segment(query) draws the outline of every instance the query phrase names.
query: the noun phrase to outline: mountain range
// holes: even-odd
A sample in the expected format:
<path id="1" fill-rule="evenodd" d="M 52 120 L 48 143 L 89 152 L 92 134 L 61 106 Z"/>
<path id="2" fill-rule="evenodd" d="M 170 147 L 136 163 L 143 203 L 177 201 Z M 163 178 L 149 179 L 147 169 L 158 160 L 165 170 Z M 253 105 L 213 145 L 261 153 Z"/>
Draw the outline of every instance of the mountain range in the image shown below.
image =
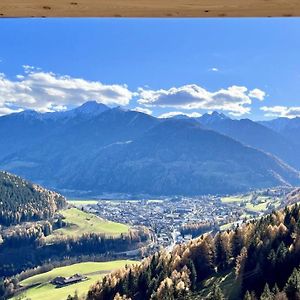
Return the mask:
<path id="1" fill-rule="evenodd" d="M 25 111 L 0 117 L 0 168 L 17 174 L 51 188 L 75 193 L 84 192 L 95 195 L 118 193 L 136 195 L 194 195 L 212 193 L 230 193 L 279 185 L 299 185 L 299 175 L 300 163 L 298 142 L 300 134 L 300 119 L 279 119 L 266 122 L 255 122 L 248 119 L 235 120 L 216 112 L 196 118 L 180 117 L 165 119 L 156 118 L 140 112 L 125 110 L 119 107 L 111 108 L 99 103 L 90 101 L 77 108 L 67 111 L 42 114 L 34 111 Z"/>

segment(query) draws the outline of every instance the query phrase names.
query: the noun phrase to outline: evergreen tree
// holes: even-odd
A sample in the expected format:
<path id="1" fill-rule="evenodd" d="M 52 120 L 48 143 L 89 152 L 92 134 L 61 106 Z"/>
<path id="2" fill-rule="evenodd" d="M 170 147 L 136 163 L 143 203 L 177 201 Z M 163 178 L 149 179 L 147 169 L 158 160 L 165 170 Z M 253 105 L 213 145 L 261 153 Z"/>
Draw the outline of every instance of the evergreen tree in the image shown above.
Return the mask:
<path id="1" fill-rule="evenodd" d="M 214 283 L 212 289 L 212 291 L 208 298 L 210 300 L 224 300 L 225 298 L 222 291 L 219 286 L 218 284 Z"/>
<path id="2" fill-rule="evenodd" d="M 284 263 L 284 261 L 288 252 L 288 250 L 285 245 L 284 242 L 281 242 L 277 250 L 276 256 L 277 262 L 278 263 Z"/>
<path id="3" fill-rule="evenodd" d="M 260 297 L 260 300 L 272 300 L 273 298 L 273 294 L 271 292 L 269 288 L 269 286 L 266 282 L 263 292 Z"/>
<path id="4" fill-rule="evenodd" d="M 136 283 L 134 275 L 133 276 L 132 271 L 130 268 L 128 276 L 128 294 L 132 295 L 130 294 L 134 293 L 134 291 L 136 287 Z"/>
<path id="5" fill-rule="evenodd" d="M 145 299 L 146 297 L 148 288 L 150 284 L 150 275 L 149 268 L 148 268 L 142 273 L 141 273 L 138 279 L 138 288 L 140 296 L 140 299 Z"/>
<path id="6" fill-rule="evenodd" d="M 236 257 L 240 254 L 240 252 L 243 246 L 243 239 L 240 228 L 239 229 L 239 225 L 235 230 L 232 240 L 232 254 L 235 258 Z"/>
<path id="7" fill-rule="evenodd" d="M 246 291 L 245 295 L 244 296 L 244 300 L 252 300 L 252 298 L 249 292 L 250 291 Z"/>
<path id="8" fill-rule="evenodd" d="M 299 296 L 300 290 L 300 275 L 297 269 L 295 268 L 292 273 L 287 282 L 284 289 L 288 297 L 288 298 L 295 299 Z"/>
<path id="9" fill-rule="evenodd" d="M 219 271 L 225 270 L 228 268 L 231 255 L 230 243 L 228 234 L 229 233 L 225 232 L 223 233 L 219 233 L 216 235 L 215 242 L 215 261 Z"/>
<path id="10" fill-rule="evenodd" d="M 280 291 L 276 282 L 274 286 L 272 289 L 273 296 L 274 295 L 275 295 L 279 293 Z"/>
<path id="11" fill-rule="evenodd" d="M 190 276 L 191 286 L 192 290 L 195 290 L 196 288 L 197 278 L 197 274 L 195 266 L 192 260 L 189 260 L 187 266 L 190 271 Z"/>

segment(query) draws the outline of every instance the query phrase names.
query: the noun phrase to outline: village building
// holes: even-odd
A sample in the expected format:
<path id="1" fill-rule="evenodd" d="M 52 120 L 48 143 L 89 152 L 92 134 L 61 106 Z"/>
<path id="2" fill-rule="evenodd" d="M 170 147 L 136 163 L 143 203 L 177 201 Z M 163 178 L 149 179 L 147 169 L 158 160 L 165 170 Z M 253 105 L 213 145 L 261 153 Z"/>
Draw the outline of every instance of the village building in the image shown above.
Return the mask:
<path id="1" fill-rule="evenodd" d="M 58 286 L 56 287 L 60 287 L 72 284 L 83 281 L 87 279 L 87 277 L 80 274 L 75 274 L 69 277 L 65 277 L 59 276 L 54 278 L 51 282 L 52 284 Z"/>

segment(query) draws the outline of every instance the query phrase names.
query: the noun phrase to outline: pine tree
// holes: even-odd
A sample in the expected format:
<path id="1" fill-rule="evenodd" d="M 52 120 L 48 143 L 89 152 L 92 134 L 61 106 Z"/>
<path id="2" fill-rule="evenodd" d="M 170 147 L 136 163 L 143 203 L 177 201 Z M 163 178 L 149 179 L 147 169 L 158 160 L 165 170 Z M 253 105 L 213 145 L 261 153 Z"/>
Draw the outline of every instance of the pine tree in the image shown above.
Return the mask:
<path id="1" fill-rule="evenodd" d="M 288 250 L 285 245 L 284 242 L 281 242 L 277 250 L 276 256 L 278 264 L 279 263 L 284 263 L 284 261 L 288 252 Z"/>
<path id="2" fill-rule="evenodd" d="M 274 286 L 272 289 L 272 293 L 275 295 L 279 293 L 280 291 L 276 282 Z"/>
<path id="3" fill-rule="evenodd" d="M 269 262 L 271 267 L 274 268 L 276 264 L 276 254 L 274 250 L 275 249 L 272 249 L 267 257 L 267 261 Z"/>
<path id="4" fill-rule="evenodd" d="M 187 266 L 190 272 L 190 276 L 191 286 L 192 290 L 195 290 L 196 288 L 197 278 L 197 274 L 195 266 L 192 260 L 189 260 L 187 264 Z"/>
<path id="5" fill-rule="evenodd" d="M 218 270 L 226 270 L 229 264 L 229 260 L 231 255 L 230 253 L 231 249 L 230 248 L 229 237 L 227 232 L 223 233 L 219 233 L 216 235 L 215 242 L 215 256 L 216 260 L 215 262 L 218 267 Z"/>
<path id="6" fill-rule="evenodd" d="M 241 230 L 238 226 L 235 230 L 232 240 L 232 254 L 235 258 L 236 257 L 240 254 L 240 252 L 243 246 L 243 239 L 242 235 Z"/>
<path id="7" fill-rule="evenodd" d="M 211 294 L 209 295 L 208 299 L 211 300 L 224 300 L 225 298 L 222 291 L 219 286 L 215 283 L 214 283 Z"/>
<path id="8" fill-rule="evenodd" d="M 136 285 L 136 283 L 134 275 L 133 276 L 132 271 L 130 268 L 128 276 L 128 293 L 130 294 L 134 292 Z"/>
<path id="9" fill-rule="evenodd" d="M 141 273 L 138 279 L 138 286 L 139 294 L 140 294 L 142 299 L 144 299 L 147 293 L 148 288 L 150 284 L 150 275 L 149 268 L 147 268 Z"/>
<path id="10" fill-rule="evenodd" d="M 284 289 L 288 297 L 288 298 L 295 299 L 296 299 L 298 293 L 299 295 L 300 291 L 300 275 L 297 269 L 295 268 L 292 273 L 288 280 Z"/>
<path id="11" fill-rule="evenodd" d="M 269 286 L 266 282 L 263 293 L 261 295 L 260 300 L 271 300 L 273 299 L 273 295 L 270 291 Z"/>
<path id="12" fill-rule="evenodd" d="M 250 291 L 246 291 L 245 295 L 244 296 L 244 300 L 252 300 L 252 298 L 249 292 Z"/>

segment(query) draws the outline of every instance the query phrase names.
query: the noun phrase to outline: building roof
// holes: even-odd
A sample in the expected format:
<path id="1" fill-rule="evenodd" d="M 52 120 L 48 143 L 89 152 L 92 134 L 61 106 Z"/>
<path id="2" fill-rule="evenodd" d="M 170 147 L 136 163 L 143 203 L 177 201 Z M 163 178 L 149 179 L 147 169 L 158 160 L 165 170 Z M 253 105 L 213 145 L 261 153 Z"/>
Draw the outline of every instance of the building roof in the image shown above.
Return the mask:
<path id="1" fill-rule="evenodd" d="M 69 277 L 65 277 L 59 276 L 55 278 L 51 281 L 54 284 L 58 284 L 63 285 L 68 284 L 73 282 L 77 282 L 77 281 L 85 279 L 86 277 L 80 274 L 75 274 Z"/>

